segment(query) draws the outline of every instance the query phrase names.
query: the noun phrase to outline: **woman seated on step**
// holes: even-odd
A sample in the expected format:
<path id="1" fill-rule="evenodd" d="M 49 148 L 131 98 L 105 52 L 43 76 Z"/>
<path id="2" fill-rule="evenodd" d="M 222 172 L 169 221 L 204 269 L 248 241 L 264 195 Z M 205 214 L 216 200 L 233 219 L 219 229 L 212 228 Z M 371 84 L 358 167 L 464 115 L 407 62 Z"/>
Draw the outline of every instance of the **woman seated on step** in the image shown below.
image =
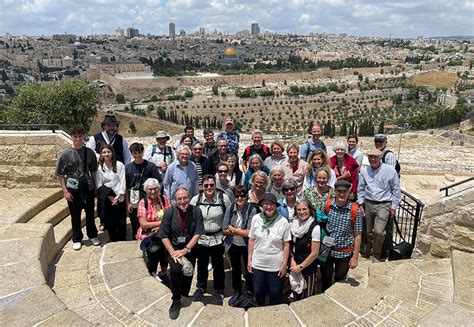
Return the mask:
<path id="1" fill-rule="evenodd" d="M 167 273 L 168 265 L 166 255 L 166 251 L 157 235 L 166 209 L 170 207 L 170 202 L 167 196 L 162 194 L 160 185 L 157 179 L 153 178 L 149 178 L 143 183 L 143 188 L 146 193 L 146 197 L 139 202 L 137 214 L 140 226 L 136 235 L 137 240 L 143 240 L 151 236 L 157 245 L 156 247 L 148 247 L 146 251 L 148 270 L 151 275 L 159 277 L 165 284 L 169 284 Z M 161 272 L 156 275 L 158 263 L 160 263 Z"/>

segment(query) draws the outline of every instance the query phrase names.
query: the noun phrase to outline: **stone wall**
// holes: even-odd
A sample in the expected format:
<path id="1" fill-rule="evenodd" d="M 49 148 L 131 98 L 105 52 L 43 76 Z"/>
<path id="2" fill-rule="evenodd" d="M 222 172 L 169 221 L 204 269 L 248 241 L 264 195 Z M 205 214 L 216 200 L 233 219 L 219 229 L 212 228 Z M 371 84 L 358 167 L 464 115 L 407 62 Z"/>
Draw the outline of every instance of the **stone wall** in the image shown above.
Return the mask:
<path id="1" fill-rule="evenodd" d="M 70 144 L 70 140 L 64 133 L 54 133 L 50 131 L 20 132 L 21 131 L 0 131 L 0 187 L 10 188 L 33 187 L 43 188 L 58 187 L 58 180 L 54 173 L 57 159 L 60 152 Z"/>
<path id="2" fill-rule="evenodd" d="M 418 235 L 416 248 L 418 253 L 425 255 L 430 254 L 437 257 L 450 257 L 451 251 L 456 249 L 467 252 L 474 252 L 474 190 L 472 182 L 457 186 L 458 192 L 446 197 L 444 195 L 428 204 L 427 208 L 425 209 Z"/>
<path id="3" fill-rule="evenodd" d="M 322 69 L 316 71 L 308 72 L 264 74 L 246 75 L 224 75 L 212 77 L 187 76 L 181 77 L 162 77 L 151 79 L 119 79 L 102 71 L 100 73 L 100 79 L 107 83 L 111 87 L 115 93 L 121 93 L 130 96 L 141 96 L 155 93 L 170 87 L 174 87 L 178 88 L 182 87 L 201 86 L 205 85 L 210 86 L 215 84 L 220 85 L 239 86 L 256 84 L 261 85 L 263 79 L 268 83 L 274 83 L 286 81 L 288 82 L 301 81 L 306 81 L 310 82 L 319 78 L 339 78 L 352 75 L 355 70 L 369 74 L 379 72 L 381 68 L 365 68 L 361 69 L 334 70 Z"/>

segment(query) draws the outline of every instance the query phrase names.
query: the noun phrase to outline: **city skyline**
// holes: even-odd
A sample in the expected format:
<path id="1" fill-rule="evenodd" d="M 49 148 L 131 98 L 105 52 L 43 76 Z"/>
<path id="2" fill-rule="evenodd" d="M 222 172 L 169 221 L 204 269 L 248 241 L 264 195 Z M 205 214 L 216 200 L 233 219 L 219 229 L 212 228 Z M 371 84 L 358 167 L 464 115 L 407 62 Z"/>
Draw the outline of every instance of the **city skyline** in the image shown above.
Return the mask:
<path id="1" fill-rule="evenodd" d="M 342 0 L 294 0 L 290 1 L 270 0 L 263 2 L 245 0 L 241 1 L 225 0 L 226 1 L 168 0 L 123 1 L 119 3 L 109 0 L 85 0 L 78 3 L 67 0 L 60 3 L 50 0 L 26 0 L 22 1 L 2 0 L 0 6 L 2 17 L 0 24 L 0 34 L 9 33 L 15 35 L 51 35 L 65 32 L 78 35 L 101 34 L 114 34 L 115 29 L 133 26 L 139 29 L 140 34 L 169 35 L 169 22 L 176 23 L 176 30 L 184 29 L 188 33 L 196 33 L 202 26 L 208 34 L 215 30 L 224 33 L 232 34 L 242 30 L 251 30 L 251 23 L 258 23 L 261 32 L 269 31 L 281 34 L 293 33 L 298 34 L 321 33 L 346 33 L 352 35 L 413 38 L 419 36 L 432 37 L 437 36 L 474 35 L 474 26 L 472 19 L 474 12 L 474 3 L 470 1 L 419 0 L 415 1 Z"/>

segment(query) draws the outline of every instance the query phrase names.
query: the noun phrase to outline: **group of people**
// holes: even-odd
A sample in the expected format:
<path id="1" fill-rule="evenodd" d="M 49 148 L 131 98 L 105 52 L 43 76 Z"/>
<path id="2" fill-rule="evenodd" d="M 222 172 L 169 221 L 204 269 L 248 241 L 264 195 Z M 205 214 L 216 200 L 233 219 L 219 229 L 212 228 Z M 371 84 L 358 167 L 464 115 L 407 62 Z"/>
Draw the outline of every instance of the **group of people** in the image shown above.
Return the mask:
<path id="1" fill-rule="evenodd" d="M 127 240 L 126 217 L 130 219 L 133 239 L 141 240 L 141 249 L 145 251 L 149 272 L 171 288 L 173 301 L 169 311 L 170 318 L 175 319 L 179 316 L 182 296 L 189 296 L 193 272 L 197 270 L 197 285 L 192 298 L 199 302 L 207 291 L 209 261 L 213 271 L 213 298 L 216 303 L 223 302 L 225 283 L 225 259 L 227 253 L 232 270 L 232 287 L 234 292 L 229 301 L 231 306 L 280 304 L 289 293 L 295 301 L 316 294 L 320 283 L 322 293 L 334 283 L 345 280 L 349 269 L 357 267 L 362 242 L 364 255 L 379 261 L 384 259 L 382 249 L 386 233 L 400 201 L 400 187 L 396 156 L 386 148 L 387 136 L 379 134 L 375 136 L 374 147 L 367 152 L 369 166 L 363 167 L 363 153 L 357 148 L 358 138 L 354 135 L 333 144 L 334 156 L 329 157 L 325 143 L 320 139 L 321 127 L 316 123 L 311 129 L 311 137 L 301 145 L 291 144 L 286 149 L 281 141 L 276 140 L 269 146 L 263 144 L 263 133 L 257 130 L 252 133 L 252 144 L 244 148 L 239 162 L 240 137 L 231 118 L 225 120 L 225 129 L 214 138 L 214 131 L 204 129 L 204 142 L 194 137 L 194 128 L 187 126 L 182 137 L 173 147 L 167 144 L 171 137 L 163 131 L 156 132 L 156 143 L 145 149 L 142 143 L 129 144 L 118 132 L 119 123 L 114 116 L 107 114 L 102 124 L 103 131 L 91 137 L 84 147 L 85 131 L 78 126 L 71 130 L 72 146 L 60 154 L 56 171 L 72 217 L 73 247 L 77 251 L 82 247 L 81 210 L 85 210 L 87 235 L 93 245 L 100 245 L 94 217 L 94 201 L 97 196 L 97 213 L 100 219 L 100 228 L 108 231 L 111 241 Z"/>

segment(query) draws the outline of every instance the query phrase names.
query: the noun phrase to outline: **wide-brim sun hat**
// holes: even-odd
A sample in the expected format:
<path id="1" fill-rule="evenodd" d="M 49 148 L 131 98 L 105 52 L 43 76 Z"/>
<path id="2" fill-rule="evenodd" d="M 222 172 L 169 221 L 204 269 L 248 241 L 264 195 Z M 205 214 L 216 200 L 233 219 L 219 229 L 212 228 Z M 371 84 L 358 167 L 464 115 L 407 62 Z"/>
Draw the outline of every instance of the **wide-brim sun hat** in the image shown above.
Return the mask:
<path id="1" fill-rule="evenodd" d="M 156 134 L 156 139 L 163 138 L 167 139 L 165 140 L 170 140 L 170 135 L 168 134 L 164 131 L 158 131 Z"/>
<path id="2" fill-rule="evenodd" d="M 268 201 L 275 203 L 278 208 L 280 205 L 277 200 L 276 196 L 274 194 L 267 192 L 265 193 L 264 193 L 260 201 L 259 202 L 259 206 L 262 206 L 263 201 L 267 200 Z"/>

